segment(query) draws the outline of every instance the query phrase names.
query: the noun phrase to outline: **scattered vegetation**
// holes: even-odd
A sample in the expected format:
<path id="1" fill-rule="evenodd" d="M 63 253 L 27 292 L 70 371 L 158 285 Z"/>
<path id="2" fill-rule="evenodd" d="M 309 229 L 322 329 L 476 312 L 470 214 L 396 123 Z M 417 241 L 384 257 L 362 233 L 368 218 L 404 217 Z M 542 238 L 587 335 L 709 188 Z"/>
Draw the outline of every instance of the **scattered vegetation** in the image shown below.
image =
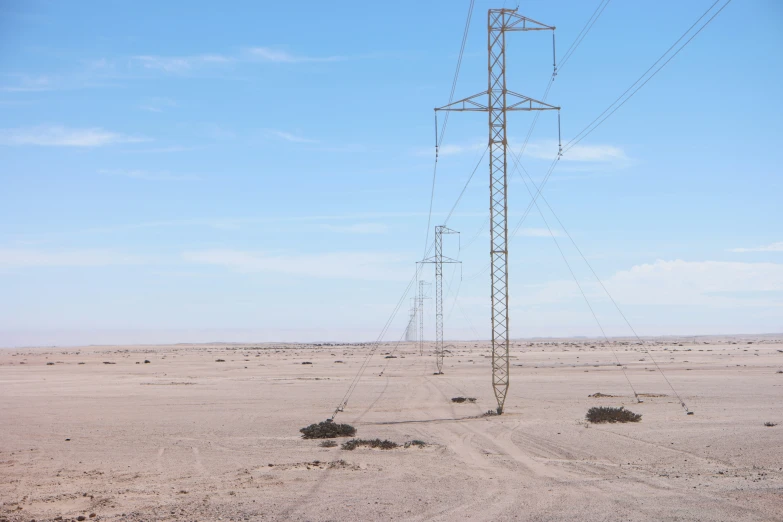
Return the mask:
<path id="1" fill-rule="evenodd" d="M 312 365 L 313 363 L 309 361 L 305 361 L 300 364 L 304 365 Z"/>
<path id="2" fill-rule="evenodd" d="M 476 398 L 458 396 L 460 397 L 453 397 L 451 400 L 452 402 L 457 403 L 471 402 L 472 403 L 476 402 Z"/>
<path id="3" fill-rule="evenodd" d="M 152 362 L 149 360 L 145 359 L 144 362 L 144 364 L 149 364 Z"/>
<path id="4" fill-rule="evenodd" d="M 404 443 L 404 447 L 407 448 L 413 446 L 425 447 L 427 444 L 426 442 L 416 439 Z"/>
<path id="5" fill-rule="evenodd" d="M 366 446 L 372 448 L 377 448 L 387 450 L 396 448 L 400 445 L 396 443 L 388 440 L 374 439 L 352 439 L 342 444 L 342 449 L 351 451 L 360 446 Z"/>
<path id="6" fill-rule="evenodd" d="M 335 447 L 337 446 L 337 442 L 333 440 L 329 439 L 330 440 L 325 440 L 320 443 L 320 446 L 323 447 L 328 448 Z"/>
<path id="7" fill-rule="evenodd" d="M 350 437 L 356 435 L 356 430 L 353 426 L 346 424 L 338 424 L 330 420 L 319 423 L 310 425 L 304 428 L 300 429 L 300 431 L 305 439 L 324 439 L 340 437 Z"/>
<path id="8" fill-rule="evenodd" d="M 598 392 L 591 395 L 588 395 L 588 397 L 593 398 L 609 398 L 616 397 L 613 395 L 605 394 Z"/>
<path id="9" fill-rule="evenodd" d="M 384 359 L 390 359 L 397 358 L 397 356 L 392 355 L 388 355 L 384 357 L 386 358 Z"/>
<path id="10" fill-rule="evenodd" d="M 773 427 L 777 425 L 778 424 L 770 421 L 764 423 L 764 426 L 769 427 Z"/>
<path id="11" fill-rule="evenodd" d="M 215 363 L 216 362 L 225 362 L 225 360 L 223 359 L 216 359 Z"/>
<path id="12" fill-rule="evenodd" d="M 612 407 L 593 407 L 589 409 L 586 415 L 586 420 L 592 423 L 640 422 L 642 415 L 626 410 L 622 406 L 618 408 Z"/>
<path id="13" fill-rule="evenodd" d="M 114 362 L 108 361 L 104 361 L 103 364 L 110 365 L 117 364 Z"/>
<path id="14" fill-rule="evenodd" d="M 46 365 L 55 365 L 55 363 L 53 362 L 47 362 Z"/>

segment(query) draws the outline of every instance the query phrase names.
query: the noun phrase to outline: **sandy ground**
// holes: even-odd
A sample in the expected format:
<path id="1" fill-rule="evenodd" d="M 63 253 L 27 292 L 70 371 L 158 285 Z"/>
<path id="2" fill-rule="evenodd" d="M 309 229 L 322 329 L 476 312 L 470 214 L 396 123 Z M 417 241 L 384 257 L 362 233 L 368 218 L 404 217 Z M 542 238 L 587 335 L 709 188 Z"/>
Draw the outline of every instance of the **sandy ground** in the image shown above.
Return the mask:
<path id="1" fill-rule="evenodd" d="M 582 340 L 514 343 L 511 387 L 504 416 L 481 417 L 494 406 L 487 343 L 459 342 L 446 359 L 445 375 L 434 376 L 434 359 L 409 344 L 399 345 L 394 358 L 384 358 L 395 346 L 381 345 L 339 421 L 356 425 L 359 437 L 388 439 L 400 443 L 420 438 L 429 445 L 389 450 L 322 448 L 319 441 L 300 439 L 299 428 L 330 416 L 363 360 L 368 346 L 224 345 L 3 349 L 0 357 L 0 521 L 65 520 L 257 520 L 338 521 L 397 520 L 582 520 L 586 521 L 683 520 L 783 521 L 783 336 L 759 338 L 701 338 L 687 342 L 657 341 L 648 355 L 632 343 L 617 341 L 613 347 L 637 393 L 649 395 L 639 405 L 607 344 Z M 644 416 L 637 424 L 588 425 L 583 416 L 593 405 L 622 405 Z M 694 414 L 688 417 L 651 359 L 651 353 Z M 476 397 L 476 403 L 452 404 L 454 396 Z M 596 391 L 616 397 L 590 398 Z"/>

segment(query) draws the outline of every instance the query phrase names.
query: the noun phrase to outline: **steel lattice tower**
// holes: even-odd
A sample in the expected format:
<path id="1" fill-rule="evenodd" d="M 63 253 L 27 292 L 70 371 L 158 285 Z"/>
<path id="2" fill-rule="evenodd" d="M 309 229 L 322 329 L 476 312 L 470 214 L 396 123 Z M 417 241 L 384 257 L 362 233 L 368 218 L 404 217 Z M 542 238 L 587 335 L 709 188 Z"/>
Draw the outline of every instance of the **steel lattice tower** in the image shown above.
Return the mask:
<path id="1" fill-rule="evenodd" d="M 516 9 L 490 9 L 488 13 L 488 90 L 439 108 L 435 111 L 479 111 L 488 113 L 489 132 L 490 214 L 491 297 L 492 311 L 492 359 L 493 387 L 497 402 L 497 413 L 502 414 L 509 384 L 509 340 L 508 297 L 508 236 L 507 213 L 507 137 L 506 111 L 560 110 L 559 108 L 507 90 L 505 64 L 506 60 L 505 39 L 507 32 L 547 30 L 556 29 L 517 14 Z M 487 100 L 486 105 L 480 101 L 485 95 Z"/>
<path id="2" fill-rule="evenodd" d="M 418 319 L 419 335 L 419 345 L 420 355 L 423 355 L 424 350 L 423 346 L 424 344 L 424 320 L 423 311 L 424 299 L 429 299 L 429 297 L 425 297 L 424 293 L 425 289 L 425 285 L 428 284 L 423 280 L 419 280 L 419 292 L 417 298 Z"/>
<path id="3" fill-rule="evenodd" d="M 459 261 L 443 256 L 442 251 L 442 234 L 458 234 L 460 233 L 445 226 L 436 226 L 434 239 L 435 253 L 434 257 L 426 259 L 422 263 L 434 263 L 435 267 L 435 295 L 436 317 L 436 344 L 435 349 L 437 373 L 442 374 L 442 370 L 444 354 L 443 343 L 443 332 L 444 328 L 443 311 L 442 279 L 443 263 L 461 263 Z"/>
<path id="4" fill-rule="evenodd" d="M 409 310 L 409 322 L 405 334 L 405 340 L 411 342 L 409 341 L 417 342 L 416 334 L 417 336 L 416 320 L 417 316 L 416 305 L 416 297 L 411 298 L 411 306 Z"/>

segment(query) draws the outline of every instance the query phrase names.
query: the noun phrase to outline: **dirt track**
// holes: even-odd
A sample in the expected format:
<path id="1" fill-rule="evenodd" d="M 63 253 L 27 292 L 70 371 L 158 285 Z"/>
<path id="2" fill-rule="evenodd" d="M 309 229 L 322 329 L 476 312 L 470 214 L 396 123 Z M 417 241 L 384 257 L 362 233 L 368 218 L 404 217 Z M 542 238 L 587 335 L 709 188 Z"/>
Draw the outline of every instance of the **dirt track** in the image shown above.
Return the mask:
<path id="1" fill-rule="evenodd" d="M 783 520 L 783 372 L 783 343 L 772 338 L 758 340 L 702 339 L 695 343 L 657 343 L 651 353 L 695 415 L 687 417 L 648 355 L 631 343 L 614 346 L 637 392 L 650 395 L 637 405 L 609 347 L 577 340 L 553 344 L 518 342 L 513 349 L 512 384 L 504 416 L 480 417 L 494 407 L 486 343 L 460 343 L 446 360 L 445 375 L 433 376 L 434 360 L 402 345 L 396 359 L 383 358 L 392 346 L 381 346 L 340 420 L 357 426 L 359 438 L 387 438 L 399 443 L 419 438 L 430 445 L 390 450 L 321 448 L 318 440 L 301 440 L 298 429 L 330 415 L 359 366 L 367 347 L 325 346 L 239 345 L 0 350 L 0 520 L 18 521 L 68 519 L 96 514 L 92 520 L 662 520 Z M 582 418 L 592 405 L 622 405 L 644 415 L 639 424 L 587 425 Z M 477 403 L 452 404 L 453 396 L 477 397 Z M 588 398 L 596 391 L 617 397 Z"/>

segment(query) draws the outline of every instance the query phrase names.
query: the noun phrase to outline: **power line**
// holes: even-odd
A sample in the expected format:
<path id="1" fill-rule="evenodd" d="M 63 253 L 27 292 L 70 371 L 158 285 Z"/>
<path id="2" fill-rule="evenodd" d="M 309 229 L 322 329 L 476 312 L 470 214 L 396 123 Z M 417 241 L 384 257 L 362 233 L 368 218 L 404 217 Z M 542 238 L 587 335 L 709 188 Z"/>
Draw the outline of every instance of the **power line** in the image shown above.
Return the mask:
<path id="1" fill-rule="evenodd" d="M 694 28 L 721 0 L 716 0 L 652 65 L 627 89 L 616 99 L 598 116 L 570 140 L 564 147 L 563 155 L 590 134 L 629 100 L 642 88 L 675 57 L 705 28 L 727 7 L 732 0 L 728 0 L 701 27 L 641 84 L 634 88 L 669 53 Z M 617 103 L 625 97 L 625 98 L 618 106 Z M 624 96 L 634 89 L 627 97 Z"/>
<path id="2" fill-rule="evenodd" d="M 464 52 L 467 39 L 474 6 L 474 0 L 471 0 L 465 25 L 461 45 L 458 59 L 449 97 L 449 104 L 453 101 Z M 436 144 L 438 146 L 442 143 L 448 120 L 448 112 L 445 117 L 439 137 Z"/>
<path id="3" fill-rule="evenodd" d="M 536 202 L 562 155 L 571 149 L 591 133 L 607 119 L 611 116 L 642 88 L 676 56 L 708 25 L 727 7 L 731 0 L 727 0 L 700 28 L 657 69 L 635 89 L 634 88 L 684 37 L 721 1 L 716 0 L 672 46 L 622 94 L 605 110 L 581 131 L 570 140 L 562 151 L 553 159 L 541 184 L 537 186 L 536 193 L 530 196 L 532 199 L 521 218 L 512 232 L 511 237 L 515 236 L 517 232 L 529 214 L 532 207 Z M 332 418 L 347 404 L 347 401 L 358 383 L 370 359 L 377 349 L 382 339 L 396 315 L 402 303 L 410 290 L 410 288 L 418 277 L 418 268 L 416 273 L 400 299 L 384 327 L 379 335 L 374 347 L 365 358 L 356 376 L 349 386 L 349 390 L 346 393 L 341 404 L 335 412 Z M 427 229 L 427 236 L 425 240 L 425 253 L 423 257 L 426 257 L 429 251 L 427 248 L 429 230 L 431 222 L 432 206 L 434 198 L 434 191 L 437 168 L 437 151 L 434 169 Z M 454 81 L 452 87 L 452 96 L 461 64 L 468 27 L 473 8 L 474 0 L 471 0 L 469 13 L 464 34 Z M 567 56 L 563 63 L 570 59 L 573 53 L 597 20 L 597 15 L 594 20 L 591 16 L 592 22 L 588 20 L 589 28 L 586 24 L 587 30 L 581 38 L 577 37 L 574 44 L 571 44 L 573 48 Z M 641 340 L 603 284 L 592 269 L 592 267 L 590 267 L 596 277 L 603 288 L 607 293 L 615 306 L 644 348 L 644 344 Z M 654 363 L 677 397 L 680 401 L 681 405 L 688 411 L 687 407 L 670 383 L 661 369 L 650 353 L 645 348 L 645 351 Z M 439 145 L 445 131 L 445 121 L 439 137 L 436 132 L 436 150 Z M 476 169 L 474 169 L 458 199 L 459 202 Z M 512 151 L 512 157 L 514 160 L 514 167 L 516 170 L 519 159 Z M 537 119 L 534 119 L 534 124 L 528 134 L 525 144 L 525 147 Z M 619 105 L 616 104 L 632 89 L 634 89 Z M 551 86 L 554 76 L 549 82 L 545 96 L 546 97 Z M 599 13 L 598 16 L 602 13 L 608 3 L 608 0 Z M 449 214 L 449 218 L 456 206 L 456 203 Z M 524 147 L 519 153 L 524 152 Z M 487 270 L 485 269 L 477 275 L 482 273 Z"/>
<path id="4" fill-rule="evenodd" d="M 448 112 L 441 128 L 440 134 L 438 134 L 437 123 L 437 114 L 435 117 L 435 159 L 433 169 L 429 209 L 427 227 L 425 237 L 425 253 L 422 258 L 426 257 L 426 251 L 429 240 L 429 234 L 434 197 L 438 162 L 438 154 L 439 148 L 442 143 L 448 120 Z M 449 98 L 449 103 L 452 102 L 458 79 L 471 20 L 475 0 L 471 0 L 465 25 L 456 67 Z"/>
<path id="5" fill-rule="evenodd" d="M 690 410 L 680 396 L 652 355 L 646 348 L 644 342 L 637 333 L 615 300 L 578 246 L 575 241 L 551 206 L 546 198 L 542 193 L 541 198 L 547 206 L 552 214 L 571 242 L 597 281 L 611 301 L 635 337 L 642 347 L 642 349 L 651 360 L 681 404 L 686 413 L 690 414 Z M 583 297 L 587 303 L 590 310 L 597 322 L 599 322 L 587 298 L 573 272 L 561 249 L 554 235 L 552 236 L 560 252 L 581 292 Z M 553 234 L 537 203 L 536 204 L 540 214 L 551 234 Z M 532 183 L 532 178 L 521 163 L 519 165 L 525 173 Z M 599 326 L 608 344 L 609 341 L 599 323 Z M 527 183 L 523 177 L 522 179 L 527 189 Z M 614 352 L 610 344 L 610 348 Z M 625 366 L 623 370 L 625 373 Z M 517 171 L 520 176 L 522 175 Z M 635 397 L 638 399 L 638 395 Z"/>
<path id="6" fill-rule="evenodd" d="M 589 300 L 565 255 L 557 239 L 537 202 L 536 201 L 535 205 L 561 256 L 567 267 L 579 290 L 593 317 L 616 360 L 617 364 L 621 367 L 624 375 L 637 401 L 641 402 L 637 393 L 627 374 L 626 368 L 621 364 L 618 356 Z M 524 184 L 529 193 L 533 197 L 532 193 L 529 188 L 526 180 L 522 178 Z"/>
<path id="7" fill-rule="evenodd" d="M 603 12 L 611 0 L 600 0 L 599 4 L 571 45 L 564 54 L 559 64 L 558 73 L 563 68 L 587 35 Z"/>
<path id="8" fill-rule="evenodd" d="M 666 65 L 708 25 L 732 0 L 729 0 L 704 24 L 694 34 L 648 78 L 640 85 L 619 105 L 613 109 L 611 108 L 632 89 L 700 22 L 721 0 L 716 0 L 683 34 L 669 49 L 622 94 L 589 124 L 572 138 L 563 148 L 553 160 L 548 169 L 545 176 L 517 224 L 511 233 L 511 237 L 514 237 L 525 220 L 544 187 L 548 181 L 560 158 L 583 139 L 592 132 L 622 106 Z M 512 152 L 512 158 L 514 162 L 514 169 L 518 169 L 517 165 L 523 149 L 518 156 Z M 489 264 L 479 272 L 466 278 L 471 279 L 479 276 L 488 270 Z"/>

